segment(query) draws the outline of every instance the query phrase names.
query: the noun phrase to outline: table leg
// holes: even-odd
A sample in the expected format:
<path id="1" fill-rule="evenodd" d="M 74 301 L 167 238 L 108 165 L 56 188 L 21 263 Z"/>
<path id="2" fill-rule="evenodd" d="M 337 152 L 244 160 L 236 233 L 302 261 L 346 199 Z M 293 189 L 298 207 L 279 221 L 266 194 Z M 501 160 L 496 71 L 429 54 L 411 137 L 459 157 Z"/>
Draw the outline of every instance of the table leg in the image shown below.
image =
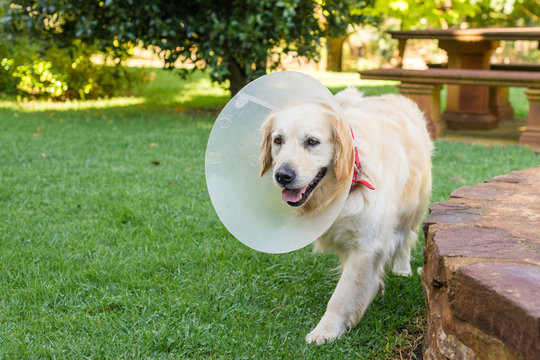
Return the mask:
<path id="1" fill-rule="evenodd" d="M 540 148 L 540 89 L 536 88 L 531 88 L 527 90 L 526 89 L 525 93 L 529 102 L 529 109 L 528 122 L 527 127 L 524 133 L 520 137 L 520 144 L 530 145 L 535 148 Z"/>
<path id="2" fill-rule="evenodd" d="M 449 85 L 447 92 L 447 107 L 441 118 L 446 121 L 448 127 L 454 129 L 490 129 L 497 126 L 498 120 L 491 112 L 489 108 L 489 87 L 483 86 L 465 86 Z M 499 45 L 499 41 L 487 41 L 465 42 L 450 40 L 442 40 L 438 42 L 440 47 L 448 53 L 448 69 L 489 69 L 490 58 L 491 54 Z"/>
<path id="3" fill-rule="evenodd" d="M 440 95 L 441 85 L 427 84 L 402 83 L 398 85 L 399 92 L 403 95 L 414 101 L 422 112 L 424 112 L 426 119 L 428 131 L 433 139 L 438 137 L 443 134 L 446 128 L 446 124 L 441 120 L 440 103 Z"/>
<path id="4" fill-rule="evenodd" d="M 398 62 L 396 65 L 396 67 L 402 67 L 403 63 L 404 55 L 406 44 L 406 39 L 399 39 L 398 44 Z"/>
<path id="5" fill-rule="evenodd" d="M 514 111 L 509 101 L 509 87 L 490 87 L 489 92 L 489 108 L 492 114 L 496 116 L 498 119 L 500 121 L 512 119 L 514 115 Z"/>

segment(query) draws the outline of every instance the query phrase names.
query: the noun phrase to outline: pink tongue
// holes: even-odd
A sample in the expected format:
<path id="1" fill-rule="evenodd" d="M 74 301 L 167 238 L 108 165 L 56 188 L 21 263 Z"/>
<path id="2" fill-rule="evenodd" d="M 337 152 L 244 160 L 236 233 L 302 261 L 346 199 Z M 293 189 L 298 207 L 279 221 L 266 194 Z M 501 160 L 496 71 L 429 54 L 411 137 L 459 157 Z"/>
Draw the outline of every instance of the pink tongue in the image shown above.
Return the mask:
<path id="1" fill-rule="evenodd" d="M 282 192 L 282 197 L 284 201 L 291 202 L 297 202 L 301 199 L 302 195 L 306 190 L 308 186 L 298 189 L 284 189 Z"/>

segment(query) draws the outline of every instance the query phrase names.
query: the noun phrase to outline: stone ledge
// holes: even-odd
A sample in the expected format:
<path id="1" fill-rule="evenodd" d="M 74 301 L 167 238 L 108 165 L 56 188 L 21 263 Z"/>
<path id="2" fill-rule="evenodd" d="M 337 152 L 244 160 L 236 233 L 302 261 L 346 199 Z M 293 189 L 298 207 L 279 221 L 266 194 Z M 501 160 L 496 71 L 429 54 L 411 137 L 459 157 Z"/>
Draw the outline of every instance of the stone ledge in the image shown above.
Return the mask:
<path id="1" fill-rule="evenodd" d="M 428 317 L 428 333 L 426 338 L 425 359 L 540 359 L 540 166 L 532 168 L 489 179 L 483 184 L 459 188 L 453 192 L 449 201 L 433 204 L 430 208 L 430 215 L 424 224 L 426 243 L 424 251 L 423 286 L 425 292 Z"/>

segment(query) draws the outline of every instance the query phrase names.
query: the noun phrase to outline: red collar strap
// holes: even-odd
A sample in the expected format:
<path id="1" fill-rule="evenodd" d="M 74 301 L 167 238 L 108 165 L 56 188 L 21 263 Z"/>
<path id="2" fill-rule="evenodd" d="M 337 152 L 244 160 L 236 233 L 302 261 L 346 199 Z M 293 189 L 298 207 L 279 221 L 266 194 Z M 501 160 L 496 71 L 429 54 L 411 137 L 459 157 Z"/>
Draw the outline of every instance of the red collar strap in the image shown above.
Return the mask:
<path id="1" fill-rule="evenodd" d="M 362 184 L 368 188 L 372 190 L 376 190 L 375 189 L 368 181 L 364 180 L 361 179 L 362 171 L 362 170 L 359 158 L 358 151 L 355 141 L 354 133 L 352 129 L 352 127 L 350 127 L 351 132 L 353 140 L 354 152 L 355 159 L 354 166 L 354 172 L 352 180 L 352 184 L 350 189 L 351 191 L 355 188 L 357 184 Z"/>

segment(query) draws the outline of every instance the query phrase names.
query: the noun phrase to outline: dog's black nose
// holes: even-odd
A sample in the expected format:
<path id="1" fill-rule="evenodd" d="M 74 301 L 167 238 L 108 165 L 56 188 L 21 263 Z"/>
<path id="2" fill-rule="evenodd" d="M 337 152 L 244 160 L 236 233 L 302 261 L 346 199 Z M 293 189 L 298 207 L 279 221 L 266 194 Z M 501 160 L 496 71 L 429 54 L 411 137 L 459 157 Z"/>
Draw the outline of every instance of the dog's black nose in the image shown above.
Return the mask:
<path id="1" fill-rule="evenodd" d="M 288 165 L 284 165 L 280 167 L 279 167 L 275 173 L 275 178 L 278 183 L 282 185 L 286 185 L 291 183 L 295 178 L 296 175 L 293 169 Z"/>

